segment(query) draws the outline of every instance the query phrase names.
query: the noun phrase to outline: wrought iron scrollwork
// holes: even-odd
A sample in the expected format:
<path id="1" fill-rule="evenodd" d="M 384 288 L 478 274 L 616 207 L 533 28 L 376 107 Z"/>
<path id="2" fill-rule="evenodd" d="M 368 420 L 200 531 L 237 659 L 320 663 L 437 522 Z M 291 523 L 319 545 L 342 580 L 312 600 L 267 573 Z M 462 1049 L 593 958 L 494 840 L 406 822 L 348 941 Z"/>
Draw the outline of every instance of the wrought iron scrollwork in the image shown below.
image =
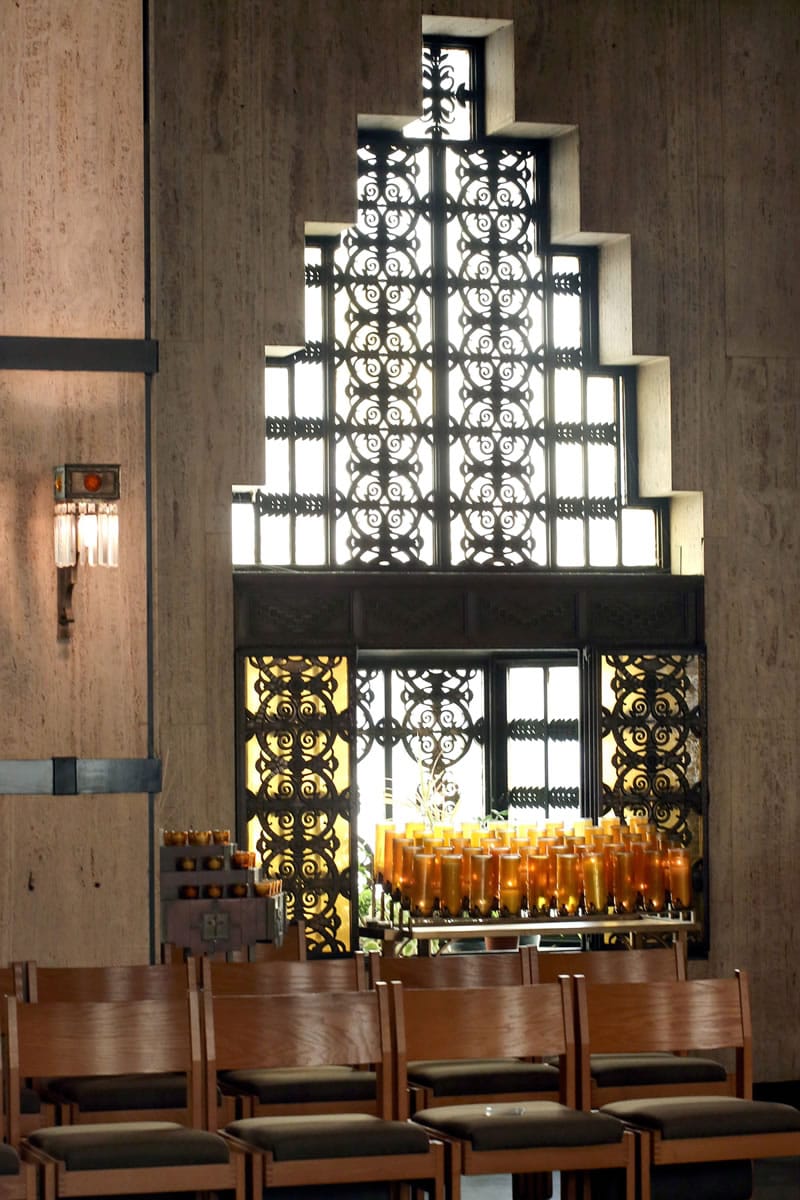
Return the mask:
<path id="1" fill-rule="evenodd" d="M 602 809 L 641 815 L 684 845 L 691 846 L 693 855 L 702 855 L 702 821 L 704 790 L 702 762 L 704 715 L 702 704 L 702 661 L 698 655 L 616 655 L 604 657 L 604 703 L 602 709 L 602 734 L 605 750 Z"/>
<path id="2" fill-rule="evenodd" d="M 304 917 L 311 952 L 342 952 L 352 948 L 352 909 L 355 864 L 351 860 L 350 716 L 347 660 L 337 656 L 299 656 L 247 658 L 245 672 L 244 744 L 247 763 L 247 820 L 257 819 L 260 829 L 254 845 L 269 873 L 280 878 L 289 898 L 289 917 Z"/>

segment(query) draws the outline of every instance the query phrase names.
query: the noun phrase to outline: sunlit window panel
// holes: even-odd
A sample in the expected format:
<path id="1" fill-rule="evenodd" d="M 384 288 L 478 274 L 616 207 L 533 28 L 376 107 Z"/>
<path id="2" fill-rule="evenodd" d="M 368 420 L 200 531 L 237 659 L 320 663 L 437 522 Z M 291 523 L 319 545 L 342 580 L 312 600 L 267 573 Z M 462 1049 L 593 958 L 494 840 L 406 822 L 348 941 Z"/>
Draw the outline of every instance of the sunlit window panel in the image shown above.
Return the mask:
<path id="1" fill-rule="evenodd" d="M 616 418 L 616 389 L 614 379 L 609 376 L 598 376 L 590 374 L 586 380 L 586 419 L 593 424 L 614 423 Z"/>
<path id="2" fill-rule="evenodd" d="M 646 508 L 625 508 L 622 513 L 622 561 L 624 566 L 632 567 L 637 566 L 643 567 L 656 566 L 658 559 L 657 532 L 655 512 Z"/>
<path id="3" fill-rule="evenodd" d="M 553 256 L 552 269 L 556 284 L 556 289 L 552 299 L 552 334 L 553 342 L 556 347 L 580 347 L 582 343 L 582 333 L 583 311 L 580 296 L 565 289 L 561 291 L 561 280 L 580 274 L 580 262 L 575 256 Z"/>
<path id="4" fill-rule="evenodd" d="M 290 560 L 264 559 L 258 546 L 246 561 L 338 569 L 397 570 L 606 569 L 664 567 L 655 508 L 652 535 L 625 531 L 624 553 L 611 556 L 603 522 L 621 523 L 621 499 L 640 505 L 621 467 L 627 403 L 621 374 L 596 362 L 595 251 L 547 245 L 547 143 L 484 134 L 479 48 L 430 38 L 423 54 L 423 115 L 399 133 L 365 129 L 358 139 L 357 222 L 339 237 L 311 239 L 306 258 L 306 345 L 287 362 L 286 391 L 267 407 L 266 481 L 259 510 L 287 521 Z M 309 542 L 297 538 L 297 521 L 314 515 L 327 525 L 315 563 Z M 317 459 L 298 450 L 318 445 L 323 467 L 308 468 Z M 277 457 L 286 462 L 284 473 L 269 472 Z"/>
<path id="5" fill-rule="evenodd" d="M 579 700 L 579 680 L 577 664 L 573 662 L 561 665 L 523 664 L 509 666 L 506 675 L 507 733 L 506 743 L 509 815 L 518 820 L 545 818 L 568 812 L 573 820 L 580 805 Z"/>
<path id="6" fill-rule="evenodd" d="M 582 380 L 581 373 L 576 370 L 564 370 L 558 369 L 553 372 L 553 413 L 555 422 L 575 424 L 580 422 L 582 418 Z"/>
<path id="7" fill-rule="evenodd" d="M 235 502 L 232 506 L 232 553 L 234 562 L 244 565 L 255 565 L 255 546 L 254 531 L 256 518 L 253 506 Z"/>
<path id="8" fill-rule="evenodd" d="M 585 542 L 585 526 L 582 521 L 575 519 L 558 519 L 556 523 L 556 565 L 561 568 L 578 568 L 584 566 L 586 557 Z"/>
<path id="9" fill-rule="evenodd" d="M 593 567 L 604 567 L 613 568 L 618 565 L 619 552 L 618 545 L 618 530 L 617 523 L 610 519 L 591 519 L 588 524 L 589 544 L 589 565 Z"/>
<path id="10" fill-rule="evenodd" d="M 360 829 L 367 835 L 375 821 L 391 816 L 400 826 L 412 820 L 429 824 L 478 819 L 485 813 L 485 723 L 484 700 L 485 673 L 482 667 L 453 667 L 403 668 L 377 667 L 360 669 L 357 674 L 357 728 Z"/>

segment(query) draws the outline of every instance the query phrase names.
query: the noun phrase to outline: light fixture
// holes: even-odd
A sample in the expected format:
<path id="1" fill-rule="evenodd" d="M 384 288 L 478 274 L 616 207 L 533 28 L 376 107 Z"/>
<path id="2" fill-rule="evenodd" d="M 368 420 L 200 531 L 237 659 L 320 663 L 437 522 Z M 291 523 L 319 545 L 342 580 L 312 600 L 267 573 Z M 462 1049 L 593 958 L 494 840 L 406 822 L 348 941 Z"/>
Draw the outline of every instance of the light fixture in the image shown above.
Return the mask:
<path id="1" fill-rule="evenodd" d="M 72 610 L 72 593 L 76 580 L 76 572 L 79 564 L 114 567 L 118 565 L 118 501 L 120 493 L 119 465 L 67 464 L 54 468 L 54 549 L 58 580 L 58 638 L 70 638 L 74 621 Z"/>

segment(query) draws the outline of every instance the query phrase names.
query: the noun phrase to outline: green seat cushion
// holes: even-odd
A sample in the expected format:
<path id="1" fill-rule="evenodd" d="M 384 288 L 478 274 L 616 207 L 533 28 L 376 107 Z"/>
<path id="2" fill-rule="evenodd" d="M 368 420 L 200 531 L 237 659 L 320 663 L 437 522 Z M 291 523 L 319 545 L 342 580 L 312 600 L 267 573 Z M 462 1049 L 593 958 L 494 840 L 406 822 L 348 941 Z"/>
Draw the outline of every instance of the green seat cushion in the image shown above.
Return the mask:
<path id="1" fill-rule="evenodd" d="M 75 1103 L 83 1112 L 122 1111 L 138 1109 L 172 1109 L 185 1108 L 187 1103 L 186 1078 L 183 1073 L 139 1074 L 117 1076 L 90 1076 L 50 1080 L 44 1093 L 47 1100 L 53 1103 Z"/>
<path id="2" fill-rule="evenodd" d="M 15 1175 L 19 1174 L 20 1166 L 20 1162 L 16 1151 L 10 1146 L 0 1142 L 0 1175 L 5 1176 Z"/>
<path id="3" fill-rule="evenodd" d="M 222 1089 L 256 1097 L 260 1103 L 300 1103 L 312 1101 L 374 1100 L 376 1095 L 376 1077 L 374 1071 L 354 1070 L 348 1067 L 329 1067 L 273 1069 L 249 1069 L 219 1072 L 218 1077 Z"/>
<path id="4" fill-rule="evenodd" d="M 470 1142 L 475 1151 L 524 1149 L 548 1146 L 570 1146 L 612 1144 L 620 1141 L 624 1132 L 621 1122 L 605 1114 L 581 1112 L 552 1101 L 529 1101 L 522 1104 L 468 1105 L 446 1106 L 421 1110 L 412 1119 L 432 1129 Z"/>
<path id="5" fill-rule="evenodd" d="M 605 1105 L 600 1111 L 636 1126 L 656 1131 L 666 1140 L 714 1137 L 731 1137 L 763 1133 L 800 1131 L 800 1111 L 788 1105 L 763 1101 L 753 1101 L 727 1096 L 708 1097 L 691 1096 L 684 1097 L 624 1100 Z"/>
<path id="6" fill-rule="evenodd" d="M 65 1164 L 67 1170 L 91 1170 L 179 1166 L 198 1164 L 217 1164 L 229 1161 L 228 1149 L 224 1140 L 216 1134 L 189 1128 L 170 1122 L 123 1122 L 110 1124 L 61 1126 L 34 1131 L 28 1137 L 29 1143 Z"/>
<path id="7" fill-rule="evenodd" d="M 590 1070 L 593 1081 L 602 1087 L 633 1085 L 667 1085 L 704 1082 L 726 1082 L 726 1069 L 714 1060 L 692 1056 L 681 1056 L 663 1053 L 641 1054 L 591 1055 Z"/>
<path id="8" fill-rule="evenodd" d="M 408 1122 L 388 1121 L 366 1114 L 328 1114 L 318 1116 L 256 1117 L 235 1121 L 226 1126 L 226 1131 L 246 1142 L 255 1149 L 270 1153 L 278 1161 L 426 1153 L 429 1143 L 424 1131 Z"/>
<path id="9" fill-rule="evenodd" d="M 485 1060 L 447 1060 L 413 1061 L 408 1064 L 408 1081 L 431 1089 L 434 1096 L 478 1095 L 483 1094 L 546 1091 L 559 1092 L 559 1072 L 557 1067 L 547 1063 L 533 1063 L 510 1059 L 489 1059 Z"/>

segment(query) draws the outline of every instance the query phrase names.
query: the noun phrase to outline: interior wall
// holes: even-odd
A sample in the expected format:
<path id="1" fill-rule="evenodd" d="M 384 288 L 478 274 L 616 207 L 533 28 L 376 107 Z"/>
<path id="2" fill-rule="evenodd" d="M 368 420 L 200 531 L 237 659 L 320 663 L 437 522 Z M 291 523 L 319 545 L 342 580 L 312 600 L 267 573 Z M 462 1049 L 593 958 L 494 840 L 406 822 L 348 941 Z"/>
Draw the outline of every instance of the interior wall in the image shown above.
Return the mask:
<path id="1" fill-rule="evenodd" d="M 0 760 L 136 757 L 147 755 L 144 454 L 144 384 L 142 376 L 41 370 L 0 370 L 0 548 L 3 558 L 0 612 Z M 144 282 L 141 6 L 129 0 L 77 5 L 67 0 L 30 0 L 0 9 L 0 336 L 142 338 Z M 147 801 L 145 796 L 12 796 L 0 796 L 0 959 L 36 957 L 41 963 L 139 961 L 148 957 L 148 870 Z M 118 570 L 81 569 L 74 595 L 75 631 L 71 641 L 57 640 L 56 574 L 53 557 L 53 466 L 66 461 L 112 462 L 121 464 L 120 566 Z"/>
<path id="2" fill-rule="evenodd" d="M 302 237 L 306 223 L 341 224 L 352 216 L 357 114 L 412 114 L 418 106 L 421 9 L 437 19 L 513 17 L 513 119 L 577 132 L 580 155 L 572 233 L 630 236 L 630 357 L 648 362 L 668 356 L 671 488 L 704 496 L 711 868 L 711 972 L 746 967 L 752 974 L 758 1079 L 800 1075 L 800 1038 L 795 1029 L 797 932 L 787 916 L 797 838 L 797 684 L 798 242 L 795 234 L 800 76 L 794 0 L 442 0 L 159 0 L 150 11 L 153 312 L 161 366 L 153 387 L 156 747 L 165 771 L 157 824 L 232 820 L 234 794 L 232 624 L 228 510 L 230 485 L 262 481 L 262 354 L 265 347 L 302 341 Z M 141 379 L 0 376 L 0 536 L 6 556 L 0 669 L 6 718 L 0 735 L 3 757 L 146 753 Z M 0 48 L 0 334 L 143 335 L 140 5 L 137 0 L 29 0 L 3 9 Z M 0 797 L 5 862 L 0 954 L 111 960 L 141 956 L 147 940 L 144 797 L 58 800 Z M 101 440 L 109 459 L 123 463 L 126 549 L 117 575 L 79 585 L 77 638 L 69 649 L 55 642 L 54 582 L 47 529 L 52 463 L 91 453 Z M 70 716 L 70 703 L 89 694 L 90 711 Z M 37 879 L 59 880 L 48 900 Z"/>

